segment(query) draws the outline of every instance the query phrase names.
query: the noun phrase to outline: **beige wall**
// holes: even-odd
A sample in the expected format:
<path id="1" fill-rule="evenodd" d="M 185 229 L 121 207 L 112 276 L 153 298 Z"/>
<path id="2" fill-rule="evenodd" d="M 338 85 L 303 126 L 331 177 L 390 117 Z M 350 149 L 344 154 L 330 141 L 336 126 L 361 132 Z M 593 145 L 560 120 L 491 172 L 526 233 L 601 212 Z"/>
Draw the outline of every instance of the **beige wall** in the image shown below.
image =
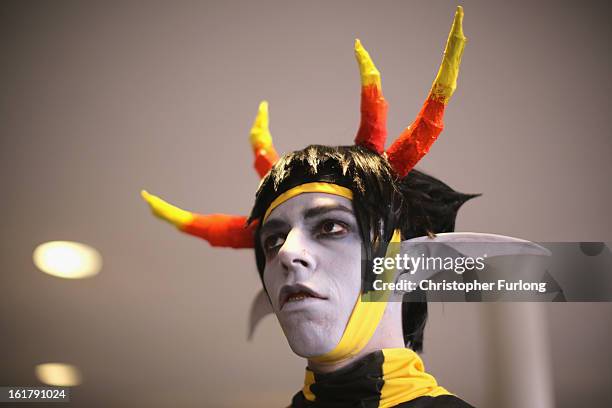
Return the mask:
<path id="1" fill-rule="evenodd" d="M 439 1 L 337 2 L 15 2 L 0 5 L 1 80 L 0 165 L 2 224 L 0 231 L 0 385 L 35 384 L 32 365 L 47 361 L 66 361 L 81 366 L 86 381 L 75 393 L 73 406 L 281 406 L 301 386 L 303 362 L 291 354 L 274 319 L 267 317 L 251 343 L 245 341 L 247 309 L 260 284 L 251 252 L 214 249 L 195 239 L 182 236 L 151 217 L 138 194 L 141 187 L 197 212 L 248 213 L 257 182 L 246 137 L 260 99 L 270 100 L 272 134 L 279 151 L 295 150 L 311 143 L 350 144 L 358 125 L 359 83 L 352 47 L 355 36 L 361 39 L 382 71 L 384 91 L 390 104 L 389 131 L 394 136 L 415 117 L 436 72 L 456 3 Z M 485 194 L 462 209 L 456 229 L 507 234 L 537 241 L 611 240 L 611 186 L 609 7 L 605 2 L 513 2 L 465 1 L 465 29 L 468 39 L 458 90 L 445 116 L 447 129 L 419 167 L 462 191 Z M 504 406 L 509 394 L 521 392 L 505 381 L 509 370 L 500 356 L 525 332 L 508 330 L 491 304 L 433 304 L 426 340 L 425 363 L 445 386 L 478 406 Z M 556 406 L 611 406 L 612 309 L 609 304 L 553 304 L 541 309 L 544 331 Z M 105 267 L 99 276 L 85 281 L 64 281 L 36 272 L 30 254 L 36 244 L 57 238 L 86 242 L 103 252 Z"/>

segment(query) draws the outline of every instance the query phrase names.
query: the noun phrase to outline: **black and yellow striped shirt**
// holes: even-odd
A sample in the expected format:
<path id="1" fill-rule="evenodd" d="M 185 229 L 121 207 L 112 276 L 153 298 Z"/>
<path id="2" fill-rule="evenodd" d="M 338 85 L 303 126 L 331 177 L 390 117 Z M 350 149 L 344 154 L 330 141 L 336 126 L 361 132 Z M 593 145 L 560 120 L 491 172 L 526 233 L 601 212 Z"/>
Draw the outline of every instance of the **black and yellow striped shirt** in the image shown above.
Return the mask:
<path id="1" fill-rule="evenodd" d="M 384 349 L 372 353 L 349 365 L 331 373 L 317 374 L 307 369 L 304 388 L 293 397 L 291 408 L 440 408 L 468 408 L 472 406 L 453 395 L 438 385 L 434 377 L 424 371 L 423 363 L 418 355 L 409 349 Z"/>

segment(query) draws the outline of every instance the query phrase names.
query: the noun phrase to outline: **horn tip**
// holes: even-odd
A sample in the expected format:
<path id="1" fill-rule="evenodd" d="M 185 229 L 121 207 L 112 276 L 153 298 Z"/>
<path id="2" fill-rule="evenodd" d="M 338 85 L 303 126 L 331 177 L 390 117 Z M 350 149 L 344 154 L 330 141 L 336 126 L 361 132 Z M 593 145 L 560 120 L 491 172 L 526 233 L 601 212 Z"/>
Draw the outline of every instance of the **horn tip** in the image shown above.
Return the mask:
<path id="1" fill-rule="evenodd" d="M 151 194 L 146 191 L 147 190 L 142 189 L 140 192 L 141 197 L 146 201 L 150 201 L 149 200 L 152 196 Z"/>
<path id="2" fill-rule="evenodd" d="M 262 148 L 262 147 L 271 145 L 271 137 L 269 131 L 269 126 L 268 103 L 266 100 L 262 100 L 259 105 L 257 114 L 251 128 L 249 140 L 254 151 L 255 152 Z"/>
<path id="3" fill-rule="evenodd" d="M 262 125 L 261 121 L 263 121 L 267 122 L 268 112 L 268 101 L 264 100 L 262 100 L 259 105 L 258 108 L 257 116 L 253 127 L 254 130 L 256 126 L 260 126 Z M 267 124 L 264 125 L 267 126 Z"/>
<path id="4" fill-rule="evenodd" d="M 359 39 L 355 39 L 355 55 L 359 66 L 362 86 L 372 85 L 373 84 L 380 88 L 380 73 L 376 67 L 370 56 L 368 52 L 362 45 Z"/>
<path id="5" fill-rule="evenodd" d="M 464 37 L 463 32 L 463 20 L 464 14 L 463 7 L 461 6 L 457 6 L 457 7 L 454 19 L 453 24 L 452 30 L 454 34 L 460 36 L 460 37 Z"/>

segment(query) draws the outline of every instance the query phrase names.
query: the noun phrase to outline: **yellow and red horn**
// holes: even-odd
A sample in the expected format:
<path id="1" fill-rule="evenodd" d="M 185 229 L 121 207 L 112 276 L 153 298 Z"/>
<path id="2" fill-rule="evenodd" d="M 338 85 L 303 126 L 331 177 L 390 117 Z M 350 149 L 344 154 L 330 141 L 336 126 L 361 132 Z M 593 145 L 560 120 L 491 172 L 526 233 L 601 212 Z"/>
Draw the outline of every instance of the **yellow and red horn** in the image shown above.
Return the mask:
<path id="1" fill-rule="evenodd" d="M 255 158 L 254 163 L 254 167 L 262 179 L 276 162 L 278 159 L 278 155 L 272 143 L 271 135 L 269 130 L 268 107 L 267 101 L 262 101 L 259 106 L 258 113 L 251 129 L 250 136 L 250 140 Z"/>
<path id="2" fill-rule="evenodd" d="M 254 233 L 257 223 L 245 227 L 248 216 L 237 216 L 221 214 L 215 214 L 205 215 L 193 213 L 179 208 L 170 204 L 162 199 L 143 190 L 141 194 L 143 198 L 149 205 L 154 215 L 170 223 L 181 231 L 191 235 L 199 237 L 209 242 L 211 246 L 220 247 L 243 248 L 254 248 Z"/>
<path id="3" fill-rule="evenodd" d="M 382 91 L 380 73 L 374 64 L 368 53 L 363 47 L 359 39 L 355 39 L 355 55 L 359 65 L 361 81 L 361 119 L 360 126 L 355 139 L 355 144 L 365 147 L 380 154 L 384 153 L 384 148 L 387 132 L 386 128 L 387 108 L 388 106 L 384 98 Z"/>
<path id="4" fill-rule="evenodd" d="M 398 176 L 405 177 L 416 164 L 428 151 L 437 138 L 443 128 L 443 116 L 445 107 L 455 90 L 461 59 L 466 41 L 462 28 L 463 14 L 462 6 L 458 6 L 447 42 L 442 63 L 429 95 L 415 121 L 406 129 L 402 133 L 386 152 L 389 161 Z"/>

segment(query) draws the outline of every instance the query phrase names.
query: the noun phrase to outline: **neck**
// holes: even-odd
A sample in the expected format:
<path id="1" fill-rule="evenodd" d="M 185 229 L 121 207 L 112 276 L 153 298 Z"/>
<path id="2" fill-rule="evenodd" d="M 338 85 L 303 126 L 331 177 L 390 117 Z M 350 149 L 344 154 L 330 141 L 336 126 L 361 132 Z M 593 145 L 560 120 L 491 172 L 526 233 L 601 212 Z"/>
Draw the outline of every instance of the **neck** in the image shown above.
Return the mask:
<path id="1" fill-rule="evenodd" d="M 332 372 L 349 365 L 367 355 L 375 351 L 387 348 L 401 348 L 405 347 L 402 329 L 402 302 L 389 302 L 386 307 L 385 312 L 374 334 L 366 346 L 358 353 L 345 359 L 338 361 L 324 363 L 308 360 L 308 368 L 314 372 L 323 374 Z"/>

